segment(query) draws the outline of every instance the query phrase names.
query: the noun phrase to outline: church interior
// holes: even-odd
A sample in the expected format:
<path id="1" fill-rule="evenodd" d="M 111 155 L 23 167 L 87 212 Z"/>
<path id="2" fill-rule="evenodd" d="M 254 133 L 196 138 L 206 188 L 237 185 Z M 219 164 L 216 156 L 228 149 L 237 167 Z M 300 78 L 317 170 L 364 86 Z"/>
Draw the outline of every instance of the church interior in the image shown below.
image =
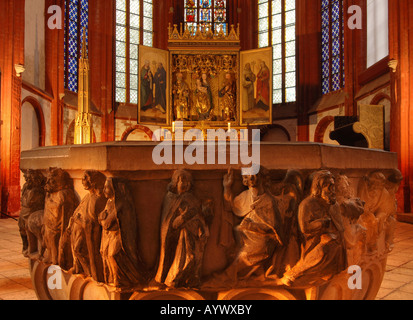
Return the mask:
<path id="1" fill-rule="evenodd" d="M 20 162 L 22 152 L 43 147 L 69 146 L 81 143 L 136 142 L 157 141 L 155 133 L 158 129 L 171 129 L 175 122 L 184 119 L 189 127 L 208 126 L 259 129 L 261 142 L 280 143 L 310 143 L 371 149 L 397 154 L 398 168 L 403 176 L 397 195 L 397 220 L 413 224 L 413 139 L 410 129 L 413 118 L 411 107 L 413 92 L 413 3 L 408 0 L 208 0 L 0 0 L 0 7 L 0 151 L 1 218 L 18 218 L 21 207 L 21 189 L 25 183 Z M 262 106 L 248 111 L 248 98 L 239 97 L 233 111 L 229 108 L 200 114 L 194 119 L 191 111 L 176 111 L 172 81 L 183 75 L 174 65 L 182 63 L 181 56 L 191 55 L 191 44 L 184 48 L 173 41 L 175 35 L 182 41 L 198 34 L 202 50 L 223 54 L 219 64 L 223 71 L 212 80 L 227 76 L 229 68 L 221 67 L 227 62 L 231 65 L 238 83 L 238 89 L 242 89 L 243 61 L 249 61 L 245 51 L 261 58 L 266 49 L 271 80 Z M 166 68 L 165 77 L 171 79 L 163 98 L 158 99 L 158 83 L 151 93 L 152 104 L 148 107 L 145 103 L 148 99 L 143 90 L 144 81 L 143 72 L 147 63 L 152 71 L 151 84 L 156 82 L 162 68 Z M 235 44 L 208 44 L 208 31 L 211 38 L 236 39 Z M 90 123 L 89 132 L 78 133 L 78 121 Z M 252 66 L 256 76 L 260 66 L 254 62 Z M 261 90 L 258 85 L 252 89 L 253 94 Z M 242 59 L 228 62 L 228 56 Z M 79 114 L 88 114 L 79 120 Z M 206 70 L 199 68 L 199 75 Z"/>
<path id="2" fill-rule="evenodd" d="M 93 142 L 124 141 L 150 141 L 157 126 L 138 123 L 137 114 L 138 86 L 137 56 L 131 50 L 141 44 L 164 50 L 168 49 L 168 26 L 193 22 L 193 16 L 186 16 L 188 9 L 184 0 L 138 1 L 101 1 L 97 0 L 61 1 L 2 1 L 1 72 L 1 212 L 10 216 L 18 213 L 20 204 L 21 175 L 19 163 L 21 151 L 44 146 L 70 145 L 74 143 L 74 123 L 78 107 L 78 60 L 82 45 L 82 30 L 86 28 L 86 34 L 90 67 L 90 110 L 93 120 Z M 226 3 L 222 23 L 227 26 L 239 25 L 241 51 L 273 46 L 273 94 L 272 123 L 260 127 L 262 141 L 290 142 L 310 142 L 337 144 L 330 136 L 338 119 L 349 122 L 363 114 L 363 106 L 376 105 L 383 109 L 384 121 L 376 124 L 381 130 L 384 138 L 379 148 L 399 155 L 399 167 L 404 177 L 398 197 L 399 213 L 411 213 L 412 185 L 410 140 L 411 66 L 411 37 L 408 32 L 412 7 L 408 1 L 365 0 L 353 1 L 253 1 L 231 0 Z M 341 137 L 353 134 L 343 131 Z"/>

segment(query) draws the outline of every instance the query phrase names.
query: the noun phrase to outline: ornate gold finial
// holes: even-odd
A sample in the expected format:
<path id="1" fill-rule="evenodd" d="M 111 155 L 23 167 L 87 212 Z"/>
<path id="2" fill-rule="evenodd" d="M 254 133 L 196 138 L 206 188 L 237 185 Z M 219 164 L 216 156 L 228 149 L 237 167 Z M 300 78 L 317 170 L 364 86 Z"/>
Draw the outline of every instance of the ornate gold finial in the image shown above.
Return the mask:
<path id="1" fill-rule="evenodd" d="M 169 24 L 168 30 L 169 38 L 169 42 L 177 44 L 180 42 L 188 43 L 192 41 L 197 42 L 208 40 L 208 42 L 215 42 L 224 44 L 239 44 L 240 40 L 240 28 L 238 23 L 237 27 L 231 25 L 229 31 L 228 24 L 226 24 L 226 33 L 221 29 L 213 31 L 209 28 L 198 26 L 195 30 L 189 29 L 187 25 L 183 28 L 182 23 L 181 23 L 178 31 L 178 25 L 174 24 L 172 29 Z"/>
<path id="2" fill-rule="evenodd" d="M 83 28 L 83 33 L 82 46 L 82 50 L 81 55 L 82 59 L 86 59 L 87 57 L 87 52 L 86 35 L 86 28 Z"/>
<path id="3" fill-rule="evenodd" d="M 88 144 L 92 143 L 93 134 L 92 123 L 92 115 L 90 112 L 90 86 L 89 75 L 90 71 L 88 58 L 87 55 L 86 32 L 86 27 L 83 29 L 82 52 L 79 61 L 78 84 L 78 112 L 75 123 L 75 144 Z"/>

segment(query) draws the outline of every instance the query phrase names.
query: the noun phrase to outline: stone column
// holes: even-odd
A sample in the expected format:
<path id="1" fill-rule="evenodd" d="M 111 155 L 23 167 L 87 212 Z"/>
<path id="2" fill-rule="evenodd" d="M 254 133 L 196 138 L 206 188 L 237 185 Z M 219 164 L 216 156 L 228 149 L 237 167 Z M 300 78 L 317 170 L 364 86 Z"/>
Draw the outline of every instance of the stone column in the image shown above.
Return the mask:
<path id="1" fill-rule="evenodd" d="M 398 196 L 399 212 L 412 213 L 413 167 L 413 143 L 411 135 L 411 125 L 413 122 L 413 112 L 411 106 L 413 98 L 413 2 L 409 0 L 399 0 L 397 1 L 389 1 L 389 18 L 390 60 L 392 63 L 392 101 L 391 124 L 391 150 L 398 153 L 399 157 L 399 167 L 404 177 Z"/>
<path id="2" fill-rule="evenodd" d="M 0 59 L 1 81 L 0 119 L 1 121 L 1 163 L 0 167 L 1 193 L 1 211 L 6 214 L 11 215 L 17 213 L 20 209 L 20 142 L 21 130 L 20 126 L 21 120 L 21 96 L 22 84 L 21 73 L 24 69 L 24 23 L 25 17 L 24 12 L 25 4 L 25 0 L 5 0 L 0 2 Z"/>

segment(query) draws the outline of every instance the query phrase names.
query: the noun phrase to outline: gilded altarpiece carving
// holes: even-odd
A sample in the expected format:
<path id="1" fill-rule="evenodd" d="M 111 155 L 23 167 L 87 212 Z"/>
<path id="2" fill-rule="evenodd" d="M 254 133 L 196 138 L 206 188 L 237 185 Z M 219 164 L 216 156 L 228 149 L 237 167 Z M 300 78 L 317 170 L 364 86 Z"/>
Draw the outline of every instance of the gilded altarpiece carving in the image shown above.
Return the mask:
<path id="1" fill-rule="evenodd" d="M 261 125 L 272 124 L 272 95 L 270 94 L 272 85 L 272 48 L 267 48 L 244 52 L 240 52 L 239 30 L 232 25 L 229 32 L 225 33 L 221 30 L 214 33 L 210 31 L 192 33 L 187 29 L 178 31 L 176 24 L 173 28 L 169 28 L 169 51 L 140 46 L 140 79 L 139 124 L 151 124 L 172 127 L 174 122 L 182 121 L 185 128 L 204 127 L 244 127 L 250 125 Z M 247 65 L 251 67 L 250 87 L 245 84 L 245 69 Z M 243 107 L 244 103 L 249 103 L 250 107 Z"/>

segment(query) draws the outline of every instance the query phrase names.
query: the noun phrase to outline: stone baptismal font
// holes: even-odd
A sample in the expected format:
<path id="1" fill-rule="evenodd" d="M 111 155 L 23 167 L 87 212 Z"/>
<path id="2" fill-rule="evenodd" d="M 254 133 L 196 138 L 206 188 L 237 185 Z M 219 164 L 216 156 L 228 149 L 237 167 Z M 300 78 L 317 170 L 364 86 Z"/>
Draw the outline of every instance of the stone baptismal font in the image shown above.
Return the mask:
<path id="1" fill-rule="evenodd" d="M 397 168 L 396 154 L 373 150 L 311 144 L 261 144 L 261 165 L 258 174 L 242 175 L 243 165 L 211 164 L 180 165 L 174 164 L 154 165 L 151 155 L 157 143 L 128 143 L 124 142 L 62 147 L 47 147 L 23 152 L 21 162 L 26 181 L 22 191 L 22 211 L 20 223 L 24 254 L 29 258 L 33 283 L 39 299 L 219 300 L 268 299 L 374 299 L 383 279 L 388 253 L 392 250 L 396 208 L 395 194 L 402 178 Z M 229 145 L 226 152 L 228 160 L 232 154 Z M 191 147 L 185 142 L 184 149 Z"/>
<path id="2" fill-rule="evenodd" d="M 272 103 L 270 99 L 272 52 L 266 49 L 240 53 L 239 32 L 232 25 L 230 33 L 192 34 L 187 30 L 179 32 L 176 26 L 169 29 L 170 52 L 140 47 L 140 63 L 143 79 L 149 79 L 147 88 L 141 80 L 138 122 L 143 125 L 157 124 L 161 132 L 158 142 L 117 142 L 41 148 L 23 152 L 20 165 L 26 181 L 22 189 L 20 227 L 24 254 L 29 260 L 33 285 L 39 299 L 56 300 L 106 299 L 114 300 L 271 300 L 374 299 L 379 291 L 386 267 L 388 253 L 392 250 L 397 206 L 396 195 L 402 179 L 396 154 L 376 150 L 308 143 L 284 144 L 259 142 L 250 135 L 252 128 L 272 124 Z M 78 132 L 84 144 L 91 135 L 91 122 L 78 120 Z M 79 119 L 88 119 L 88 99 L 79 101 Z M 204 140 L 209 129 L 220 130 L 225 139 Z M 243 160 L 250 154 L 254 155 L 249 172 Z M 88 82 L 88 69 L 84 67 L 82 84 Z M 163 143 L 165 148 L 156 160 L 153 156 Z M 195 127 L 201 134 L 201 138 L 190 134 Z M 87 58 L 83 55 L 82 65 L 87 65 Z M 87 92 L 80 97 L 91 97 Z"/>

